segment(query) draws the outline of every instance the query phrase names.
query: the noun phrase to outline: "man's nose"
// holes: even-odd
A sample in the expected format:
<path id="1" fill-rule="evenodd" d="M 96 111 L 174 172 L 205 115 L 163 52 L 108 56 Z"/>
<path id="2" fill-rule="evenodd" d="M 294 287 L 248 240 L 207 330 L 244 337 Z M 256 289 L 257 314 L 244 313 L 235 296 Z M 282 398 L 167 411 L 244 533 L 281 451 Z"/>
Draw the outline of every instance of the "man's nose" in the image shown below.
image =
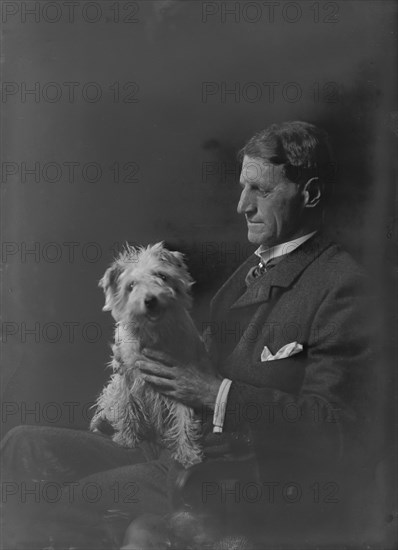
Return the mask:
<path id="1" fill-rule="evenodd" d="M 237 212 L 240 214 L 244 214 L 252 211 L 255 209 L 250 198 L 249 192 L 245 189 L 243 189 L 239 200 L 237 208 Z"/>

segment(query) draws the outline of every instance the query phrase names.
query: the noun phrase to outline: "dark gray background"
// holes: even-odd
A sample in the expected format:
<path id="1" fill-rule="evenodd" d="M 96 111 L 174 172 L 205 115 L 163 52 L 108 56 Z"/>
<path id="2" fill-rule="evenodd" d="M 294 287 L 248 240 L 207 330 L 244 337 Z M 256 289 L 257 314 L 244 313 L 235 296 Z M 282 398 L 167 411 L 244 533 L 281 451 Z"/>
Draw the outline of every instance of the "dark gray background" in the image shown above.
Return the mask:
<path id="1" fill-rule="evenodd" d="M 300 118 L 320 125 L 330 132 L 337 160 L 335 177 L 330 181 L 336 191 L 326 220 L 333 233 L 365 265 L 384 294 L 386 339 L 385 349 L 392 349 L 394 305 L 391 299 L 395 234 L 393 172 L 394 143 L 397 133 L 396 102 L 396 2 L 383 1 L 319 2 L 319 22 L 314 21 L 314 2 L 298 1 L 302 14 L 294 23 L 295 8 L 283 13 L 284 2 L 277 3 L 272 23 L 265 8 L 259 21 L 253 22 L 261 2 L 252 3 L 252 11 L 244 11 L 244 2 L 239 5 L 237 18 L 230 15 L 222 22 L 222 10 L 237 3 L 213 2 L 219 13 L 203 21 L 203 1 L 138 2 L 137 23 L 114 22 L 110 2 L 103 2 L 100 22 L 87 23 L 78 9 L 73 23 L 68 22 L 65 9 L 59 22 L 49 23 L 56 12 L 49 10 L 23 20 L 22 2 L 10 2 L 18 12 L 14 15 L 3 13 L 3 83 L 16 82 L 18 93 L 2 97 L 3 123 L 3 162 L 14 162 L 18 169 L 14 176 L 3 177 L 3 240 L 10 248 L 3 248 L 5 329 L 16 334 L 3 333 L 3 431 L 19 423 L 42 423 L 84 428 L 88 422 L 81 409 L 97 395 L 107 375 L 104 368 L 109 356 L 113 328 L 109 313 L 102 313 L 103 297 L 97 283 L 115 252 L 125 240 L 143 244 L 165 240 L 169 246 L 185 251 L 195 280 L 195 316 L 200 329 L 210 297 L 219 284 L 248 254 L 245 225 L 235 212 L 238 196 L 237 175 L 202 177 L 203 162 L 237 170 L 235 155 L 246 139 L 272 122 Z M 29 175 L 23 184 L 20 168 L 24 161 L 29 166 L 54 162 L 65 168 L 58 183 L 41 176 L 37 182 Z M 138 83 L 137 102 L 115 102 L 109 87 L 116 81 Z M 140 167 L 134 182 L 114 183 L 110 166 L 134 161 Z M 214 94 L 205 99 L 201 95 L 205 82 L 242 88 L 239 97 Z M 104 176 L 95 184 L 80 176 L 82 165 L 92 162 L 100 163 Z M 100 101 L 91 103 L 81 96 L 83 85 L 95 81 L 104 93 Z M 63 82 L 78 82 L 76 100 L 69 103 Z M 44 88 L 48 82 L 57 82 L 64 92 L 57 102 L 48 101 L 55 89 Z M 73 184 L 68 182 L 65 162 L 80 162 Z M 39 98 L 19 95 L 24 82 L 28 88 L 39 83 Z M 89 322 L 102 326 L 102 336 L 96 340 L 94 332 L 83 333 Z M 40 257 L 23 254 L 24 242 L 28 248 L 35 242 Z M 278 82 L 272 102 L 264 82 Z M 24 332 L 25 327 L 39 326 L 38 340 Z M 72 261 L 68 259 L 67 241 L 77 243 Z M 127 2 L 120 2 L 121 20 L 131 12 Z M 69 417 L 66 402 L 77 402 L 75 417 Z M 295 102 L 293 88 L 287 89 L 290 82 L 303 92 Z M 53 262 L 55 249 L 47 246 L 54 242 L 63 255 Z M 77 323 L 71 341 L 65 323 Z M 263 89 L 263 95 L 253 100 L 254 85 Z M 95 260 L 95 249 L 86 245 L 93 242 L 102 255 Z M 24 406 L 37 412 L 26 417 Z M 53 325 L 62 330 L 56 340 Z M 89 20 L 96 13 L 87 11 Z"/>

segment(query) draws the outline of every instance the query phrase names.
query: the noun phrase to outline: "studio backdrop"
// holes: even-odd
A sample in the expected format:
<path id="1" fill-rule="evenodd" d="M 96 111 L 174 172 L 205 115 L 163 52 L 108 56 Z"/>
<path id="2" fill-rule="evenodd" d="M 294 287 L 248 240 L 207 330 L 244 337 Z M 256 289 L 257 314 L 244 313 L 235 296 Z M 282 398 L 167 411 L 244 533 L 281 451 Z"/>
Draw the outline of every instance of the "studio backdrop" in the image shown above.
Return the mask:
<path id="1" fill-rule="evenodd" d="M 1 104 L 3 115 L 2 173 L 3 215 L 2 259 L 3 273 L 3 434 L 11 427 L 23 423 L 85 428 L 89 424 L 90 406 L 110 373 L 104 369 L 110 354 L 112 318 L 102 311 L 103 294 L 97 283 L 110 263 L 126 242 L 145 245 L 163 240 L 170 248 L 183 251 L 194 279 L 194 314 L 199 330 L 205 321 L 210 298 L 219 285 L 253 250 L 247 243 L 245 221 L 235 213 L 239 194 L 239 164 L 235 155 L 249 137 L 273 122 L 304 119 L 328 130 L 336 156 L 328 179 L 331 192 L 325 223 L 336 238 L 364 265 L 384 293 L 384 321 L 386 328 L 386 357 L 392 348 L 391 303 L 395 227 L 392 157 L 398 129 L 396 109 L 396 3 L 387 1 L 293 2 L 168 1 L 112 2 L 98 0 L 91 2 L 2 2 L 3 35 Z"/>

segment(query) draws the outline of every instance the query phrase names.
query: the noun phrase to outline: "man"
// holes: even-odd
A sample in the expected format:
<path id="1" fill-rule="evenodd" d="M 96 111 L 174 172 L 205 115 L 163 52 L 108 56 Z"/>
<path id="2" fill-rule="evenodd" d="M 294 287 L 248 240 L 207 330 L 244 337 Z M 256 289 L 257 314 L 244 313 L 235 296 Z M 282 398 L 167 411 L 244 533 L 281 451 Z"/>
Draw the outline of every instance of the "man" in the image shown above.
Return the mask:
<path id="1" fill-rule="evenodd" d="M 237 211 L 247 219 L 248 241 L 258 246 L 257 251 L 227 281 L 212 300 L 210 318 L 205 336 L 211 359 L 218 372 L 213 376 L 202 374 L 195 365 L 167 367 L 174 361 L 160 353 L 147 353 L 151 358 L 141 364 L 148 380 L 163 393 L 194 407 L 211 408 L 213 415 L 213 437 L 206 439 L 230 457 L 241 455 L 243 442 L 255 453 L 257 463 L 248 462 L 249 478 L 243 467 L 237 474 L 257 489 L 257 525 L 264 525 L 268 534 L 272 525 L 277 543 L 297 542 L 300 535 L 306 541 L 316 525 L 320 533 L 318 543 L 339 528 L 344 541 L 342 518 L 360 525 L 361 518 L 352 519 L 356 499 L 365 498 L 360 486 L 369 485 L 370 449 L 375 442 L 370 420 L 375 409 L 369 391 L 373 334 L 369 324 L 371 307 L 365 276 L 351 257 L 322 232 L 322 221 L 333 165 L 326 133 L 306 122 L 291 122 L 271 126 L 253 137 L 242 150 L 241 195 Z M 218 469 L 202 466 L 201 486 L 208 489 L 206 503 L 226 501 L 229 493 L 221 482 L 226 466 L 223 462 Z M 276 493 L 258 494 L 263 487 L 282 492 L 281 497 L 287 505 L 303 500 L 288 521 L 289 512 L 283 507 L 271 506 L 264 510 L 264 502 L 273 504 Z M 244 499 L 240 493 L 235 499 L 234 523 L 244 515 Z M 312 496 L 306 505 L 302 492 L 321 487 L 325 494 Z M 334 503 L 323 516 L 313 503 L 318 500 L 322 504 Z M 245 513 L 253 517 L 253 503 Z M 294 493 L 283 494 L 284 488 Z"/>
<path id="2" fill-rule="evenodd" d="M 205 442 L 206 454 L 216 456 L 232 456 L 249 447 L 259 459 L 260 471 L 307 472 L 313 468 L 347 461 L 360 454 L 366 429 L 366 398 L 364 388 L 370 351 L 363 275 L 351 257 L 321 233 L 323 205 L 332 163 L 326 135 L 313 125 L 301 121 L 272 126 L 252 138 L 242 150 L 243 162 L 240 183 L 242 190 L 237 212 L 246 217 L 249 241 L 259 248 L 232 276 L 214 297 L 205 338 L 209 353 L 201 361 L 213 363 L 214 375 L 199 365 L 177 365 L 173 358 L 151 350 L 144 350 L 145 357 L 139 365 L 148 382 L 164 394 L 210 415 L 212 423 Z M 5 467 L 8 472 L 16 467 L 19 478 L 79 480 L 82 485 L 93 484 L 101 489 L 101 500 L 94 503 L 101 517 L 115 509 L 130 518 L 149 511 L 167 513 L 166 481 L 171 464 L 166 452 L 147 445 L 128 451 L 97 435 L 63 430 L 21 428 L 10 433 L 4 444 Z M 139 484 L 141 499 L 112 503 L 116 482 L 122 490 L 125 482 Z M 81 498 L 72 502 L 74 508 L 88 503 Z M 84 457 L 81 465 L 72 454 Z M 62 504 L 67 502 L 63 491 Z M 62 509 L 57 502 L 59 516 Z"/>
<path id="3" fill-rule="evenodd" d="M 242 150 L 243 161 L 240 183 L 242 190 L 237 212 L 246 217 L 249 241 L 259 246 L 257 250 L 228 280 L 212 300 L 209 327 L 205 334 L 212 361 L 216 363 L 218 373 L 213 376 L 203 374 L 195 365 L 167 367 L 174 363 L 162 353 L 147 352 L 148 357 L 159 360 L 142 362 L 141 368 L 147 375 L 147 380 L 165 394 L 194 407 L 207 407 L 214 410 L 215 432 L 234 432 L 250 425 L 250 431 L 257 433 L 263 445 L 274 447 L 275 443 L 266 434 L 272 428 L 267 414 L 256 414 L 257 420 L 244 418 L 245 403 L 267 404 L 274 414 L 281 414 L 300 415 L 301 422 L 294 426 L 294 448 L 307 446 L 309 442 L 322 443 L 324 452 L 339 456 L 344 452 L 344 440 L 361 435 L 357 430 L 366 429 L 358 418 L 366 401 L 363 383 L 370 354 L 366 283 L 362 271 L 352 258 L 322 233 L 324 200 L 333 165 L 326 134 L 313 125 L 301 121 L 272 126 L 252 138 Z M 272 435 L 284 446 L 289 446 L 284 434 L 279 429 Z M 283 357 L 271 362 L 266 357 L 275 355 L 280 349 Z M 290 358 L 285 347 L 293 343 Z M 286 422 L 288 432 L 293 423 Z"/>

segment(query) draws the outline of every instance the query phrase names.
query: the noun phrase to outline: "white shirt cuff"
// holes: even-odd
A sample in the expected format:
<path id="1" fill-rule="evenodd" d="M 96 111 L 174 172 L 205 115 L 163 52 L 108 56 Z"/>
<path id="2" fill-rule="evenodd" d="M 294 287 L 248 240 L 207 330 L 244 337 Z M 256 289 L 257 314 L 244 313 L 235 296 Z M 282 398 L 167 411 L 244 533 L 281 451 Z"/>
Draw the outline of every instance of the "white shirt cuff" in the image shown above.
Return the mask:
<path id="1" fill-rule="evenodd" d="M 213 433 L 221 433 L 223 430 L 223 426 L 225 417 L 226 409 L 226 405 L 229 391 L 232 381 L 228 379 L 223 379 L 218 392 L 216 400 L 213 418 Z"/>

